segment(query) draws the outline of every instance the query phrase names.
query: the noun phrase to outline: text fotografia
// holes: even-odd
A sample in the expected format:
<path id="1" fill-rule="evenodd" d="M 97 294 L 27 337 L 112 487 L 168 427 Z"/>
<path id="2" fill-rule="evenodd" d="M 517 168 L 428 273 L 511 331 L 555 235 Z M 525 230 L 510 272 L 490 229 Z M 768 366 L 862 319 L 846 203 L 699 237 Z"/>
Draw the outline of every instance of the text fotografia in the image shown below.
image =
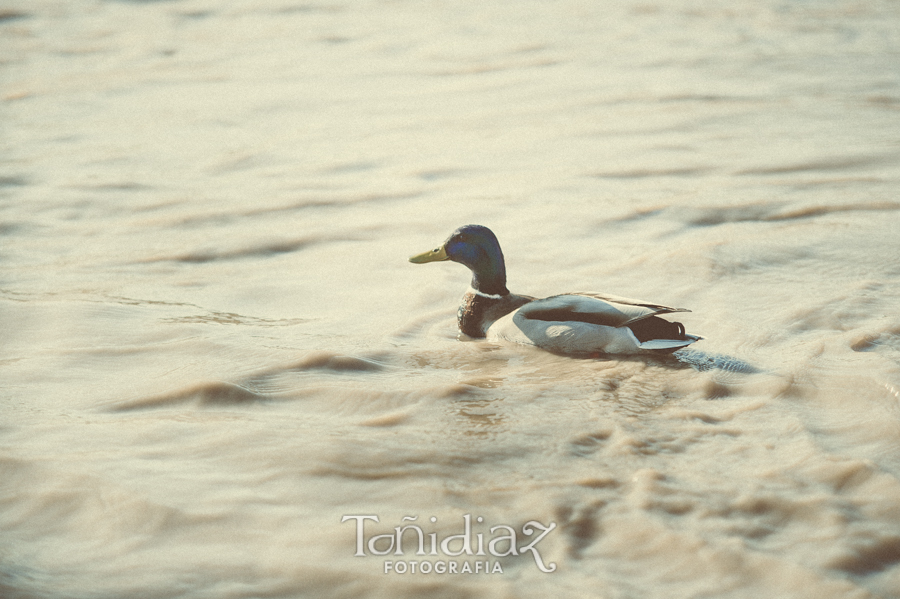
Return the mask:
<path id="1" fill-rule="evenodd" d="M 483 532 L 472 533 L 472 518 L 470 514 L 464 514 L 462 532 L 439 539 L 437 533 L 424 531 L 419 525 L 402 523 L 416 521 L 419 516 L 405 516 L 392 532 L 373 534 L 366 530 L 366 521 L 380 523 L 378 515 L 343 515 L 341 522 L 356 520 L 356 544 L 354 556 L 363 558 L 369 555 L 400 557 L 400 559 L 385 560 L 383 573 L 410 574 L 503 574 L 501 563 L 490 558 L 497 558 L 530 554 L 541 571 L 547 573 L 554 572 L 557 567 L 555 563 L 545 564 L 537 546 L 557 525 L 551 522 L 548 526 L 533 520 L 522 525 L 520 533 L 510 526 L 501 524 L 489 527 L 489 537 Z M 442 558 L 437 560 L 421 559 L 412 560 L 405 558 L 409 552 L 419 558 L 428 556 Z M 480 515 L 474 520 L 479 524 L 485 521 Z M 436 523 L 438 518 L 431 516 L 430 521 Z M 455 560 L 445 558 L 463 558 Z"/>

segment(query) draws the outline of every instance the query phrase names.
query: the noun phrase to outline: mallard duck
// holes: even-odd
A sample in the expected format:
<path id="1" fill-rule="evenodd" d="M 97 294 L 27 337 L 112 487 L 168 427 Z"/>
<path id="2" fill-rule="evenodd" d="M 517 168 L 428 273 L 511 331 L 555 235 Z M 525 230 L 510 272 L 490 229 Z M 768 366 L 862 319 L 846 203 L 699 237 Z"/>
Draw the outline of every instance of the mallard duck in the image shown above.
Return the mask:
<path id="1" fill-rule="evenodd" d="M 672 352 L 702 338 L 685 333 L 683 324 L 662 319 L 657 315 L 690 311 L 647 302 L 603 294 L 581 292 L 556 295 L 542 299 L 510 293 L 506 286 L 505 261 L 498 241 L 492 230 L 480 225 L 469 225 L 458 228 L 439 248 L 410 257 L 409 261 L 418 264 L 449 260 L 465 265 L 472 271 L 471 285 L 464 297 L 458 311 L 459 330 L 470 337 L 503 340 L 532 345 L 562 354 L 624 354 Z"/>

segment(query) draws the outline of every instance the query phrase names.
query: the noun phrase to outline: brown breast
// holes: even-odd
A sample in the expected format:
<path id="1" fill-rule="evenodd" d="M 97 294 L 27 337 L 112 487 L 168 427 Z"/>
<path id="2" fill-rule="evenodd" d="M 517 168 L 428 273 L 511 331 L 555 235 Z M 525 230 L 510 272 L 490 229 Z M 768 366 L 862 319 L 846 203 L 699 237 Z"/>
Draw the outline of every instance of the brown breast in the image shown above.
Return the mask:
<path id="1" fill-rule="evenodd" d="M 498 298 L 487 297 L 468 291 L 464 297 L 458 311 L 459 330 L 470 337 L 481 338 L 485 337 L 487 330 L 495 321 L 534 299 L 530 297 L 511 294 Z"/>

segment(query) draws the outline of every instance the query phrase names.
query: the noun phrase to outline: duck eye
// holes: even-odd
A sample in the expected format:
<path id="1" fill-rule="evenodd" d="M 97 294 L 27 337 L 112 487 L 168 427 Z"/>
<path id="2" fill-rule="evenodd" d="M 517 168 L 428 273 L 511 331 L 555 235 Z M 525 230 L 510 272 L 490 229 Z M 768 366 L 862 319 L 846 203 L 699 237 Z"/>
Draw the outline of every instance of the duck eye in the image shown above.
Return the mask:
<path id="1" fill-rule="evenodd" d="M 433 253 L 436 253 L 440 251 L 440 248 L 435 248 L 433 251 Z"/>

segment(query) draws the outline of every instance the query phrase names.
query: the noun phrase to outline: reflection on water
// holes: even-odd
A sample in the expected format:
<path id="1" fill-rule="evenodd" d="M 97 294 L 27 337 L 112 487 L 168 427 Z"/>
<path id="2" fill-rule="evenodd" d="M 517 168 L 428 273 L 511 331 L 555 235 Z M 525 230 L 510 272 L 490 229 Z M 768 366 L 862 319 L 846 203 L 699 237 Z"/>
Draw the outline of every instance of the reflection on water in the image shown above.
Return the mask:
<path id="1" fill-rule="evenodd" d="M 0 531 L 0 597 L 547 597 L 887 597 L 900 595 L 900 462 L 900 333 L 897 253 L 900 104 L 898 11 L 891 2 L 617 3 L 477 4 L 261 1 L 244 7 L 212 0 L 34 2 L 0 6 L 3 135 L 0 139 Z M 705 340 L 664 359 L 571 359 L 531 348 L 460 339 L 454 315 L 469 275 L 462 269 L 410 269 L 405 257 L 468 222 L 488 225 L 503 241 L 511 289 L 538 297 L 578 289 L 654 299 L 693 310 L 681 320 Z M 489 542 L 489 526 L 504 524 L 521 534 L 529 521 L 556 525 L 539 544 L 542 557 L 559 568 L 544 574 L 527 551 L 496 557 L 503 574 L 384 574 L 386 556 L 356 557 L 352 514 L 379 515 L 372 532 L 415 523 L 441 537 L 463 534 L 464 514 Z M 478 561 L 440 553 L 416 559 Z"/>

